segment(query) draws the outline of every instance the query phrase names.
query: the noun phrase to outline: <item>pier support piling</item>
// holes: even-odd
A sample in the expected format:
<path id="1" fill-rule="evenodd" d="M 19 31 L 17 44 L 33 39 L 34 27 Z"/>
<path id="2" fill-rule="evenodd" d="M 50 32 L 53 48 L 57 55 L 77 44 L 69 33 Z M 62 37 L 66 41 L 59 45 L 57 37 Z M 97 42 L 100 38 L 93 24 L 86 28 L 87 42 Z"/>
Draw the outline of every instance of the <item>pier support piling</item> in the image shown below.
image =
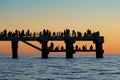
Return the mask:
<path id="1" fill-rule="evenodd" d="M 102 47 L 102 43 L 96 43 L 96 58 L 103 58 L 104 49 L 103 51 Z"/>
<path id="2" fill-rule="evenodd" d="M 100 38 L 96 40 L 92 41 L 95 43 L 96 49 L 96 58 L 103 58 L 104 49 L 103 51 L 103 49 L 104 37 Z"/>
<path id="3" fill-rule="evenodd" d="M 18 57 L 18 41 L 13 40 L 11 41 L 12 45 L 12 58 L 17 59 Z"/>
<path id="4" fill-rule="evenodd" d="M 73 44 L 74 42 L 70 40 L 66 40 L 65 42 L 66 46 L 66 58 L 73 58 L 74 50 Z"/>
<path id="5" fill-rule="evenodd" d="M 42 58 L 48 58 L 49 50 L 48 52 L 47 45 L 47 41 L 43 41 L 45 42 L 42 42 Z"/>

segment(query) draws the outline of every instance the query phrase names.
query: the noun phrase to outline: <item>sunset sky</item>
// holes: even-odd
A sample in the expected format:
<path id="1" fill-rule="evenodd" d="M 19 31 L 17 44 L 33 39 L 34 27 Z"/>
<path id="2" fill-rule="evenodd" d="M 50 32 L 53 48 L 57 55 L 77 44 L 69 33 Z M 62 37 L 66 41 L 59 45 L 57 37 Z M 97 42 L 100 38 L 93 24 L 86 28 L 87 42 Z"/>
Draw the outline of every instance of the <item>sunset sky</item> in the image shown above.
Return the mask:
<path id="1" fill-rule="evenodd" d="M 105 41 L 104 46 L 105 54 L 120 54 L 120 49 L 119 51 L 120 45 L 120 0 L 0 0 L 0 31 L 4 30 L 5 29 L 13 31 L 16 29 L 20 29 L 19 30 L 25 29 L 25 30 L 29 29 L 32 31 L 40 31 L 45 28 L 48 29 L 50 29 L 52 31 L 62 31 L 67 28 L 68 28 L 71 30 L 76 29 L 74 30 L 81 31 L 82 33 L 84 32 L 88 29 L 90 29 L 93 31 L 98 31 L 99 29 L 101 36 L 102 34 L 105 38 Z M 40 53 L 40 52 L 20 42 L 19 45 L 19 53 Z M 11 43 L 9 42 L 0 42 L 0 53 L 11 53 Z"/>

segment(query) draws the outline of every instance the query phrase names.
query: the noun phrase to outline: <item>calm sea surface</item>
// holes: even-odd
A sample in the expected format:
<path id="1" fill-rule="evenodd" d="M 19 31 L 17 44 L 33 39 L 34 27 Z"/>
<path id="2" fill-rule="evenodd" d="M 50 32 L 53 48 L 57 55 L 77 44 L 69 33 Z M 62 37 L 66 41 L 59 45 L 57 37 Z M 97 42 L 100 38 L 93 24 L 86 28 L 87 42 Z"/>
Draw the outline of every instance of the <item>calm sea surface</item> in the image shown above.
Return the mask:
<path id="1" fill-rule="evenodd" d="M 96 60 L 95 55 L 79 55 L 81 54 L 74 55 L 74 59 L 65 59 L 65 54 L 63 55 L 54 55 L 50 54 L 48 59 L 43 59 L 39 56 L 35 55 L 20 55 L 18 59 L 11 59 L 11 55 L 0 55 L 0 80 L 120 80 L 120 55 L 104 55 L 104 58 L 102 59 L 97 59 Z"/>

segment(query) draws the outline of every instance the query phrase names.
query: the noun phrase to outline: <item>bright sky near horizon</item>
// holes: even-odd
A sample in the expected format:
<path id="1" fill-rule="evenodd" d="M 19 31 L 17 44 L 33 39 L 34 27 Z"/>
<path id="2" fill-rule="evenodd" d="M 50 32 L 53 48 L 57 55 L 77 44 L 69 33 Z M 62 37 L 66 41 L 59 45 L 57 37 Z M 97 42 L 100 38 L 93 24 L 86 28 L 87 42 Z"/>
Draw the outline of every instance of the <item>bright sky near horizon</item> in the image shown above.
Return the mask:
<path id="1" fill-rule="evenodd" d="M 105 38 L 104 48 L 105 52 L 105 53 L 116 54 L 120 54 L 120 49 L 119 51 L 120 45 L 120 20 L 120 0 L 0 0 L 0 31 L 4 30 L 2 29 L 13 30 L 18 29 L 20 30 L 25 29 L 25 30 L 29 29 L 32 31 L 40 31 L 45 28 L 49 29 L 52 31 L 62 31 L 67 28 L 72 29 L 78 30 L 82 32 L 86 31 L 88 28 L 92 30 L 93 31 L 98 31 L 98 29 Z M 6 43 L 7 42 L 0 42 L 0 49 L 0 53 L 10 53 L 11 49 L 10 46 L 10 42 Z M 24 44 L 20 43 L 20 53 L 28 53 L 32 51 L 36 53 L 38 53 L 39 52 L 35 50 L 35 51 L 27 46 L 26 45 L 23 47 Z M 6 49 L 7 47 L 7 51 Z"/>

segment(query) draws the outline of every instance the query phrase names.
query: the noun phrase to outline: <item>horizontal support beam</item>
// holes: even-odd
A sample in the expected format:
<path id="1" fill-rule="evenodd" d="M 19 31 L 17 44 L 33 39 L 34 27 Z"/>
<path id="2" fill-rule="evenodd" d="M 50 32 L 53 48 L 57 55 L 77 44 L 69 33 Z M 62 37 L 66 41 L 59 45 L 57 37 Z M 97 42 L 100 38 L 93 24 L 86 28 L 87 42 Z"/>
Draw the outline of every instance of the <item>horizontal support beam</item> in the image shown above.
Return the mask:
<path id="1" fill-rule="evenodd" d="M 42 36 L 40 37 L 0 37 L 0 41 L 11 41 L 12 40 L 23 41 L 21 40 L 26 41 L 35 41 L 46 40 L 50 41 L 48 40 L 55 41 L 63 41 L 67 39 L 78 41 L 87 41 L 100 40 L 105 40 L 102 38 L 105 38 L 101 36 L 99 37 L 51 37 L 53 36 L 49 37 L 50 36 L 46 37 L 48 36 Z"/>
<path id="2" fill-rule="evenodd" d="M 96 52 L 96 50 L 73 50 L 76 52 Z M 49 50 L 49 52 L 66 52 L 66 50 Z"/>

